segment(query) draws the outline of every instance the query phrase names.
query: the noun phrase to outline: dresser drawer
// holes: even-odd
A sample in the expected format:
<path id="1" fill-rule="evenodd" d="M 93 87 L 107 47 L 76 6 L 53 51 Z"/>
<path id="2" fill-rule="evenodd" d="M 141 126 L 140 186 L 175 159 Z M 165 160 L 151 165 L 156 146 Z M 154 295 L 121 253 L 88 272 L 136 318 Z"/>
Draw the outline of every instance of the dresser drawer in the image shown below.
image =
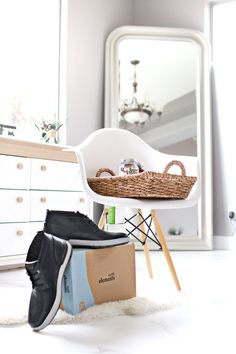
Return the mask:
<path id="1" fill-rule="evenodd" d="M 46 210 L 49 209 L 54 210 L 75 211 L 79 210 L 80 212 L 88 214 L 89 212 L 89 203 L 82 192 L 65 192 L 59 191 L 61 192 L 53 191 L 31 191 L 31 221 L 41 221 L 45 220 L 46 214 Z"/>
<path id="2" fill-rule="evenodd" d="M 44 225 L 44 221 L 40 222 L 31 222 L 30 225 L 30 237 L 32 241 L 35 236 L 36 236 L 37 232 L 42 231 L 43 231 Z"/>
<path id="3" fill-rule="evenodd" d="M 30 161 L 28 158 L 16 157 L 12 156 L 0 155 L 0 167 L 1 171 L 0 176 L 0 188 L 2 189 L 6 188 L 13 189 L 30 189 Z"/>
<path id="4" fill-rule="evenodd" d="M 31 159 L 31 189 L 46 190 L 58 190 L 81 191 L 82 187 L 80 179 L 79 165 L 77 163 L 73 163 L 54 161 L 38 159 Z"/>
<path id="5" fill-rule="evenodd" d="M 30 230 L 29 223 L 13 223 L 11 224 L 0 224 L 0 257 L 5 256 L 13 256 L 27 253 L 29 246 L 31 242 L 30 234 Z"/>
<path id="6" fill-rule="evenodd" d="M 23 190 L 0 190 L 0 222 L 25 222 L 30 220 L 30 192 Z"/>

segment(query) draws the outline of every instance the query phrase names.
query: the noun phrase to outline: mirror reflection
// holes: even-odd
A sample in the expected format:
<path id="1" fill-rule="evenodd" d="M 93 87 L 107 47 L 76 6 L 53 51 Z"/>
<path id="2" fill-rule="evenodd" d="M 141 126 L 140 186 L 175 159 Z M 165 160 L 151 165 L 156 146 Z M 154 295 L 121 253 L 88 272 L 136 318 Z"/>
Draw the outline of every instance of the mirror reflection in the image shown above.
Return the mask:
<path id="1" fill-rule="evenodd" d="M 196 103 L 197 59 L 196 48 L 192 42 L 186 41 L 147 39 L 133 39 L 129 38 L 121 41 L 118 48 L 119 74 L 118 90 L 119 96 L 118 113 L 118 127 L 127 129 L 137 134 L 151 146 L 162 152 L 179 155 L 197 155 L 197 126 Z M 174 210 L 167 216 L 165 211 L 159 211 L 158 213 L 166 235 L 171 238 L 181 236 L 197 236 L 198 232 L 197 211 L 197 206 L 186 210 Z"/>
<path id="2" fill-rule="evenodd" d="M 136 133 L 150 145 L 158 150 L 172 154 L 197 155 L 197 140 L 196 91 L 197 69 L 197 57 L 196 48 L 192 42 L 186 41 L 161 40 L 149 39 L 125 39 L 120 42 L 118 51 L 119 69 L 119 101 L 117 113 L 118 125 L 121 128 L 127 129 Z"/>
<path id="3" fill-rule="evenodd" d="M 167 214 L 164 210 L 157 210 L 170 249 L 208 249 L 212 247 L 212 223 L 211 212 L 212 208 L 211 189 L 211 175 L 210 168 L 211 164 L 210 103 L 209 66 L 208 44 L 201 33 L 187 29 L 152 27 L 125 26 L 117 28 L 108 36 L 106 46 L 106 74 L 105 97 L 105 126 L 127 129 L 138 135 L 152 147 L 162 152 L 175 155 L 183 155 L 198 156 L 200 164 L 201 188 L 201 197 L 198 204 L 194 207 L 181 210 L 173 210 Z"/>

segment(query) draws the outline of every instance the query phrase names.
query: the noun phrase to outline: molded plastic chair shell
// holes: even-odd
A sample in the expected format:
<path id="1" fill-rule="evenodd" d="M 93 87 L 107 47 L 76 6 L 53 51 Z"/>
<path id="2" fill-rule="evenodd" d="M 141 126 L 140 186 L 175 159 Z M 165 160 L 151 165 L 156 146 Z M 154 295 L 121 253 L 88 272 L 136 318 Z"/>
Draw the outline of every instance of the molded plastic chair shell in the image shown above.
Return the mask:
<path id="1" fill-rule="evenodd" d="M 95 202 L 109 206 L 123 206 L 132 208 L 165 209 L 172 209 L 192 207 L 198 202 L 200 187 L 199 162 L 197 157 L 172 155 L 160 152 L 152 148 L 139 137 L 133 133 L 124 129 L 114 128 L 104 128 L 94 132 L 79 145 L 75 149 L 80 167 L 82 182 L 85 193 Z M 121 159 L 131 157 L 136 158 L 136 160 L 142 162 L 146 171 L 153 171 L 162 173 L 166 165 L 172 160 L 180 160 L 185 166 L 187 176 L 196 176 L 197 180 L 192 189 L 187 199 L 173 200 L 143 199 L 121 198 L 105 196 L 95 193 L 88 184 L 87 177 L 95 177 L 96 173 L 100 168 L 105 167 L 112 169 L 117 175 Z M 169 173 L 181 174 L 181 172 L 178 166 L 172 166 Z"/>
<path id="2" fill-rule="evenodd" d="M 197 157 L 172 155 L 159 152 L 151 147 L 135 134 L 126 130 L 115 128 L 104 128 L 94 132 L 79 145 L 71 150 L 75 151 L 79 164 L 84 191 L 90 199 L 90 200 L 107 206 L 126 207 L 134 209 L 138 209 L 139 216 L 142 217 L 142 209 L 149 209 L 152 220 L 154 224 L 156 234 L 159 240 L 177 290 L 181 289 L 180 285 L 171 256 L 169 252 L 161 226 L 156 213 L 157 209 L 174 209 L 191 207 L 197 204 L 200 193 L 200 183 L 199 162 Z M 94 192 L 88 184 L 87 177 L 95 177 L 97 172 L 101 168 L 109 168 L 118 174 L 119 166 L 122 158 L 134 158 L 138 161 L 142 162 L 146 171 L 163 172 L 167 164 L 173 160 L 179 160 L 184 164 L 187 176 L 196 176 L 197 180 L 186 199 L 170 200 L 122 198 L 104 196 Z M 143 245 L 148 271 L 151 278 L 153 277 L 148 244 L 145 240 Z M 105 220 L 105 208 L 99 221 L 99 227 L 103 227 Z M 181 173 L 178 166 L 173 166 L 169 172 L 176 174 Z"/>

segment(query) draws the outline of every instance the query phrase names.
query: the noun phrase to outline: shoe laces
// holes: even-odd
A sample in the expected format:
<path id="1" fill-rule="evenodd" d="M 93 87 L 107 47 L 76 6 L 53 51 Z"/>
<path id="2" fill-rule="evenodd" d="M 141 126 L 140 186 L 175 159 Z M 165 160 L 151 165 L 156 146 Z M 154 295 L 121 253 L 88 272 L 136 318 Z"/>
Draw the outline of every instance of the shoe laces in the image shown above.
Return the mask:
<path id="1" fill-rule="evenodd" d="M 43 285 L 43 282 L 41 280 L 40 270 L 36 269 L 28 269 L 26 266 L 26 270 L 27 274 L 29 277 L 31 281 L 32 285 L 33 288 L 38 287 Z"/>
<path id="2" fill-rule="evenodd" d="M 85 215 L 83 214 L 81 214 L 82 218 L 88 223 L 92 226 L 94 227 L 92 228 L 96 228 L 97 225 L 89 218 Z"/>

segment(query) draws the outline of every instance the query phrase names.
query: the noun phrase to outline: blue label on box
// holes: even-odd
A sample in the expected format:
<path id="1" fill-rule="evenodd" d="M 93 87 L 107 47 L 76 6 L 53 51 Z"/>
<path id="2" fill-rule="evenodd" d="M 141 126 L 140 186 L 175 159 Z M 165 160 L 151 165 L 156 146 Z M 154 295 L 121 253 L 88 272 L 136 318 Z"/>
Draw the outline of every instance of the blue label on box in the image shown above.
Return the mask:
<path id="1" fill-rule="evenodd" d="M 87 276 L 86 261 L 86 250 L 74 250 L 71 259 L 68 265 L 64 274 L 63 280 L 62 293 L 64 309 L 67 312 L 71 314 L 75 314 L 80 312 L 85 309 L 94 305 L 94 299 L 90 287 Z"/>

